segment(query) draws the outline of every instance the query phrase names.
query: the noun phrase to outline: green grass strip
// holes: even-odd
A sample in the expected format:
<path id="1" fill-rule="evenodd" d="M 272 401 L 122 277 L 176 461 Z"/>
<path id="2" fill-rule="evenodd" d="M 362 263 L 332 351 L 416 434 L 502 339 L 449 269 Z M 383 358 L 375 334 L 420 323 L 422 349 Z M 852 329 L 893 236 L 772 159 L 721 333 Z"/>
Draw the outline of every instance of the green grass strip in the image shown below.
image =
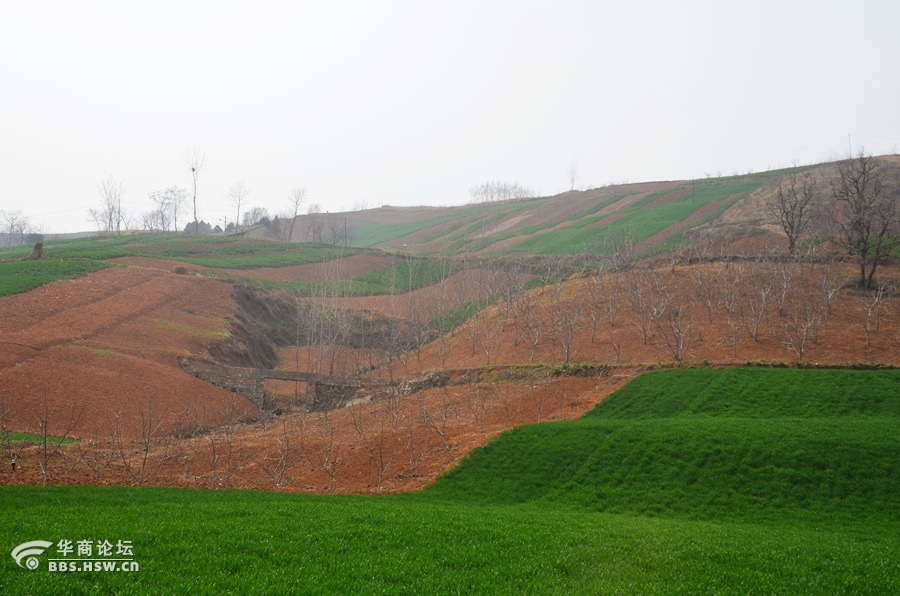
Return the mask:
<path id="1" fill-rule="evenodd" d="M 105 263 L 94 261 L 63 259 L 45 259 L 41 260 L 4 262 L 0 263 L 0 296 L 5 296 L 27 292 L 52 282 L 62 280 L 75 278 L 95 272 L 109 266 Z"/>
<path id="2" fill-rule="evenodd" d="M 7 443 L 16 444 L 34 445 L 42 443 L 43 438 L 40 434 L 17 432 L 0 432 L 0 446 L 5 446 Z M 79 442 L 79 439 L 57 437 L 57 436 L 48 435 L 46 438 L 49 443 L 56 444 L 70 444 Z"/>

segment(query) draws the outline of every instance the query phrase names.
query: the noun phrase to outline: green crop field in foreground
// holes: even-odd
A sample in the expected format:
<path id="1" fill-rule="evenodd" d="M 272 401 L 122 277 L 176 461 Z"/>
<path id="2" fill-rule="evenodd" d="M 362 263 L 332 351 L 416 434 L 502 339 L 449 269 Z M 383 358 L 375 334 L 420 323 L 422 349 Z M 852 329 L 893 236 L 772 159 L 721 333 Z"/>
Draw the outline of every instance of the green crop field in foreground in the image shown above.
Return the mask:
<path id="1" fill-rule="evenodd" d="M 398 593 L 598 593 L 617 592 L 774 593 L 898 593 L 897 538 L 880 529 L 844 531 L 836 527 L 716 523 L 521 507 L 475 506 L 433 503 L 406 498 L 319 497 L 247 492 L 205 492 L 188 490 L 69 488 L 49 489 L 3 488 L 2 548 L 5 554 L 0 566 L 0 590 L 5 594 L 88 592 L 179 593 L 188 588 L 195 593 Z M 38 539 L 51 540 L 131 541 L 139 571 L 130 573 L 48 573 L 46 555 L 36 571 L 19 568 L 8 554 L 18 543 Z"/>
<path id="2" fill-rule="evenodd" d="M 0 590 L 3 594 L 144 592 L 315 593 L 835 593 L 886 594 L 900 592 L 900 447 L 897 439 L 900 372 L 816 371 L 740 369 L 723 371 L 676 371 L 645 374 L 578 421 L 527 426 L 507 433 L 467 458 L 460 466 L 422 493 L 388 497 L 332 497 L 232 491 L 220 492 L 156 489 L 3 487 L 0 491 L 0 549 L 6 553 L 0 565 Z M 41 557 L 37 571 L 19 568 L 8 553 L 21 542 L 40 540 L 130 541 L 140 571 L 51 573 L 46 568 L 56 546 Z"/>
<path id="3" fill-rule="evenodd" d="M 892 523 L 900 527 L 900 371 L 857 371 L 742 368 L 717 371 L 695 370 L 653 372 L 636 379 L 577 421 L 528 426 L 506 434 L 477 451 L 425 492 L 433 498 L 484 504 L 526 504 L 584 510 L 744 523 L 827 523 L 837 525 Z"/>

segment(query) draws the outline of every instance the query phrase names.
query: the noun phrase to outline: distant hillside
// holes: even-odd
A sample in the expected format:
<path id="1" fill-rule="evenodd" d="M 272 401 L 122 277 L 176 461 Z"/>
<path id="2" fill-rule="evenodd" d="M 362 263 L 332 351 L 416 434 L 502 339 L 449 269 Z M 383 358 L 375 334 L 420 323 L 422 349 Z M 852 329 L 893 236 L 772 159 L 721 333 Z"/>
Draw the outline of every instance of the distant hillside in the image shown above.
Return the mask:
<path id="1" fill-rule="evenodd" d="M 781 235 L 767 213 L 767 204 L 784 178 L 794 172 L 811 171 L 818 179 L 816 202 L 821 209 L 832 202 L 830 183 L 835 174 L 836 164 L 830 163 L 728 177 L 616 185 L 581 191 L 572 191 L 553 196 L 450 207 L 402 207 L 386 206 L 359 212 L 307 215 L 298 218 L 293 241 L 311 240 L 315 232 L 323 242 L 336 241 L 343 243 L 344 233 L 351 247 L 370 247 L 428 255 L 453 255 L 498 256 L 511 253 L 538 255 L 600 254 L 607 251 L 617 238 L 627 235 L 641 253 L 656 253 L 688 244 L 695 238 L 726 239 Z M 888 187 L 900 186 L 900 156 L 878 157 Z"/>

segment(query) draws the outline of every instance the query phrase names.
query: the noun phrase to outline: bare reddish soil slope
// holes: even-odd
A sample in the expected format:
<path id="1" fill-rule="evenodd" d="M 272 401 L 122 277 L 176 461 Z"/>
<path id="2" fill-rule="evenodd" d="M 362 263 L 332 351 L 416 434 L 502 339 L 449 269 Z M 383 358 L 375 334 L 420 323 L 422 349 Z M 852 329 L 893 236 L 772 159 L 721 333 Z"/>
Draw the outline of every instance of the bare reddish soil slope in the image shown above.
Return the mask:
<path id="1" fill-rule="evenodd" d="M 231 394 L 185 374 L 178 365 L 179 356 L 203 353 L 207 344 L 220 338 L 227 330 L 226 318 L 233 310 L 229 285 L 196 276 L 177 275 L 144 268 L 113 267 L 86 277 L 53 283 L 26 294 L 0 298 L 0 395 L 8 427 L 21 431 L 38 432 L 45 421 L 51 433 L 70 431 L 75 436 L 89 438 L 104 436 L 116 424 L 124 438 L 139 436 L 142 412 L 148 422 L 171 428 L 179 414 L 188 409 L 197 410 L 210 424 L 220 421 L 219 411 L 233 400 Z M 245 414 L 253 412 L 247 403 Z"/>
<path id="2" fill-rule="evenodd" d="M 900 323 L 895 300 L 887 299 L 874 308 L 872 296 L 854 291 L 852 265 L 794 265 L 739 262 L 633 270 L 622 274 L 572 280 L 496 304 L 448 336 L 396 359 L 393 374 L 399 379 L 447 368 L 448 383 L 403 396 L 380 400 L 363 390 L 354 404 L 328 413 L 308 413 L 292 402 L 294 383 L 282 382 L 268 385 L 284 414 L 250 423 L 253 409 L 248 400 L 186 375 L 178 366 L 179 355 L 203 355 L 208 345 L 225 340 L 226 320 L 236 312 L 229 285 L 196 276 L 136 267 L 113 268 L 73 281 L 55 283 L 28 294 L 0 299 L 0 393 L 7 427 L 37 433 L 43 416 L 53 432 L 64 433 L 73 411 L 77 420 L 70 434 L 85 439 L 49 457 L 50 484 L 145 484 L 207 488 L 239 487 L 297 491 L 375 493 L 414 490 L 424 486 L 499 432 L 525 423 L 578 417 L 643 369 L 664 366 L 728 366 L 754 360 L 846 365 L 859 362 L 900 365 Z M 0 483 L 41 483 L 42 453 L 38 447 L 9 444 L 19 461 L 14 475 L 6 461 L 0 468 Z M 381 299 L 345 299 L 340 306 L 374 309 L 403 317 L 429 311 L 439 290 L 431 288 L 414 293 L 400 310 Z M 610 365 L 581 376 L 550 374 L 567 360 Z M 372 356 L 365 350 L 332 349 L 352 370 Z M 284 366 L 313 361 L 310 353 L 284 350 Z M 879 277 L 900 286 L 900 267 L 885 267 Z M 368 374 L 388 377 L 381 368 Z"/>
<path id="3" fill-rule="evenodd" d="M 502 306 L 483 311 L 468 325 L 456 330 L 450 339 L 428 345 L 417 358 L 408 358 L 410 372 L 426 369 L 439 360 L 458 366 L 477 366 L 535 362 L 566 362 L 566 344 L 571 362 L 600 362 L 642 366 L 678 362 L 675 323 L 681 325 L 682 361 L 729 365 L 758 361 L 840 365 L 860 362 L 900 365 L 900 325 L 895 298 L 880 301 L 877 317 L 871 304 L 873 296 L 854 290 L 855 272 L 852 264 L 822 266 L 764 265 L 748 262 L 728 265 L 714 264 L 657 268 L 650 273 L 635 271 L 601 278 L 604 296 L 616 295 L 615 301 L 592 296 L 593 278 L 577 279 L 560 286 L 531 292 L 526 300 L 505 312 Z M 900 287 L 900 269 L 896 265 L 881 269 L 881 279 Z M 799 344 L 806 319 L 812 321 L 803 347 Z M 781 299 L 775 277 L 788 286 Z M 833 292 L 827 311 L 821 296 Z M 654 309 L 662 313 L 658 326 L 653 320 Z M 677 311 L 681 316 L 677 322 L 670 317 Z M 640 327 L 646 328 L 646 341 Z"/>

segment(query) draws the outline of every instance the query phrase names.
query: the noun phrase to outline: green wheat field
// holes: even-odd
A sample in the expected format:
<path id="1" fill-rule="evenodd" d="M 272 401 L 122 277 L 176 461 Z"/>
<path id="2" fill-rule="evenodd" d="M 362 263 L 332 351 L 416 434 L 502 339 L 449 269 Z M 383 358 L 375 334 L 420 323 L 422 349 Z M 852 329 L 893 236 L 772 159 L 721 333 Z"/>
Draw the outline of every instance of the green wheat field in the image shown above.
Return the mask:
<path id="1" fill-rule="evenodd" d="M 577 594 L 619 593 L 900 594 L 900 371 L 851 371 L 744 368 L 740 369 L 658 371 L 637 378 L 578 421 L 536 424 L 510 431 L 476 452 L 422 493 L 382 497 L 334 497 L 242 491 L 10 486 L 0 488 L 0 547 L 6 553 L 0 567 L 0 594 L 216 593 L 482 593 Z M 18 544 L 32 540 L 130 541 L 139 570 L 130 572 L 50 572 L 47 567 L 55 546 L 40 556 L 37 570 L 19 567 L 9 554 Z"/>

